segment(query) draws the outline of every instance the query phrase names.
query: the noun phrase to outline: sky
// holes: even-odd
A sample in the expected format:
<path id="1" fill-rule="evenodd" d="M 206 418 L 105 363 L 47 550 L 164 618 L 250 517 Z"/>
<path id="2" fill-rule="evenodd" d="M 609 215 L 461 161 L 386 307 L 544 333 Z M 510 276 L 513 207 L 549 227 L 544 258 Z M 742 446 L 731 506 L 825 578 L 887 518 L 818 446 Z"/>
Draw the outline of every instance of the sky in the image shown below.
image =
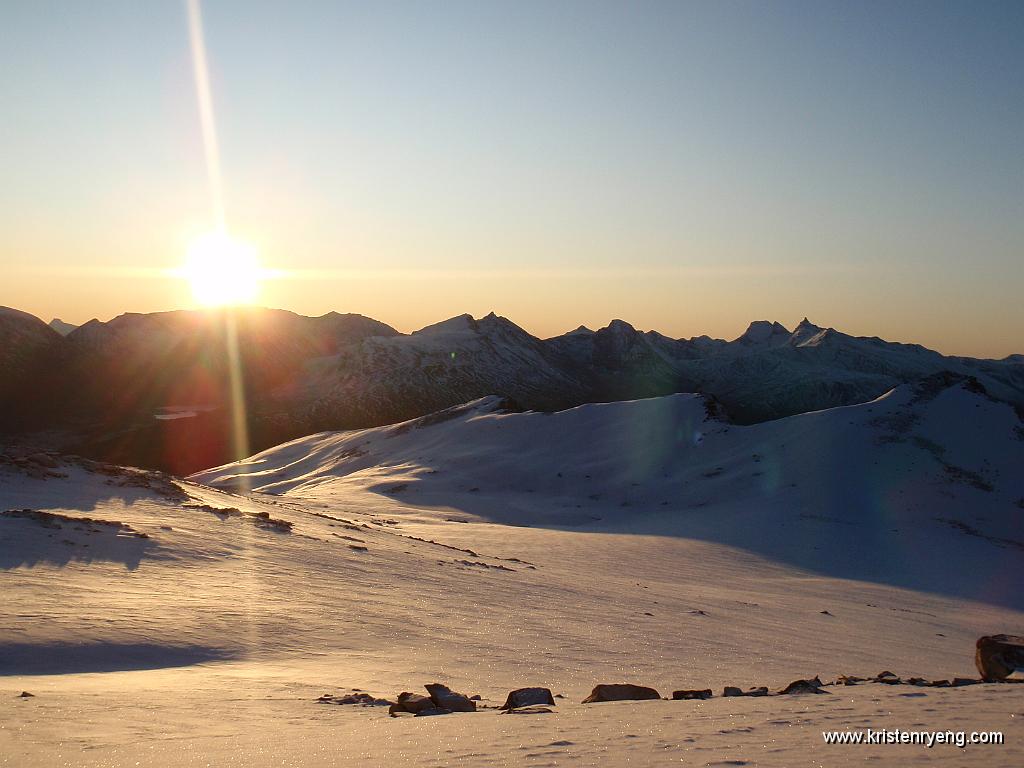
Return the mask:
<path id="1" fill-rule="evenodd" d="M 350 3 L 339 0 L 279 2 L 211 0 L 201 6 L 228 231 L 253 247 L 276 277 L 263 282 L 257 303 L 309 314 L 358 311 L 407 332 L 455 314 L 497 312 L 542 337 L 619 318 L 673 336 L 737 337 L 752 319 L 773 319 L 792 327 L 803 317 L 851 333 L 921 343 L 946 353 L 993 357 L 1024 352 L 1024 4 L 1018 2 L 466 2 Z M 216 226 L 199 115 L 185 0 L 4 1 L 0 12 L 0 304 L 68 322 L 195 306 L 188 282 L 173 275 L 195 239 Z"/>

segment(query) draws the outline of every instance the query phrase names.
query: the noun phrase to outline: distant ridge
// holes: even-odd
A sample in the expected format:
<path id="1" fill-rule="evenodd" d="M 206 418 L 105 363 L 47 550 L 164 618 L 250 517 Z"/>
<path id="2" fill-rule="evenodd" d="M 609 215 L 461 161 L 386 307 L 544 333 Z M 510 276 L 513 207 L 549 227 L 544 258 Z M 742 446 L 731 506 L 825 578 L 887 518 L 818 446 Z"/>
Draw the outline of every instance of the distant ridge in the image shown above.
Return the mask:
<path id="1" fill-rule="evenodd" d="M 625 400 L 686 392 L 706 393 L 737 423 L 753 423 L 814 410 L 869 401 L 897 385 L 944 371 L 977 379 L 992 396 L 1024 409 L 1024 366 L 1019 355 L 1000 361 L 945 356 L 921 346 L 853 336 L 803 320 L 791 331 L 778 322 L 758 320 L 732 342 L 703 336 L 677 340 L 654 331 L 641 331 L 619 318 L 596 330 L 581 328 L 543 340 L 493 312 L 479 319 L 464 313 L 406 335 L 383 323 L 361 315 L 333 313 L 313 318 L 275 309 L 245 308 L 230 311 L 237 329 L 237 347 L 252 451 L 317 431 L 375 426 L 409 419 L 492 394 L 510 398 L 529 410 L 555 410 L 590 402 Z M 3 382 L 9 407 L 1 418 L 5 432 L 60 428 L 73 435 L 73 448 L 87 455 L 122 463 L 189 471 L 231 459 L 224 413 L 232 391 L 222 312 L 180 311 L 122 315 L 104 323 L 94 319 L 63 336 L 38 318 L 15 310 L 0 310 L 0 358 L 8 374 Z M 183 408 L 194 416 L 156 420 L 162 408 Z M 165 447 L 168 432 L 175 432 L 173 451 Z"/>

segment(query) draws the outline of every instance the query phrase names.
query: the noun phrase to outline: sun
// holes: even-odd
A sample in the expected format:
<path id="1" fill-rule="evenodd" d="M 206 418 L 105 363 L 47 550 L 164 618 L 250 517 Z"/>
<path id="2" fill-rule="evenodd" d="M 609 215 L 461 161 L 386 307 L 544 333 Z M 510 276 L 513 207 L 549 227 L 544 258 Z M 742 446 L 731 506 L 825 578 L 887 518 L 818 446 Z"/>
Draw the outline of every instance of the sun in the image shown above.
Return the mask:
<path id="1" fill-rule="evenodd" d="M 185 265 L 179 272 L 180 276 L 189 281 L 194 299 L 203 306 L 214 307 L 250 304 L 257 298 L 264 273 L 260 266 L 255 248 L 232 237 L 223 231 L 214 231 L 196 238 L 188 248 Z"/>

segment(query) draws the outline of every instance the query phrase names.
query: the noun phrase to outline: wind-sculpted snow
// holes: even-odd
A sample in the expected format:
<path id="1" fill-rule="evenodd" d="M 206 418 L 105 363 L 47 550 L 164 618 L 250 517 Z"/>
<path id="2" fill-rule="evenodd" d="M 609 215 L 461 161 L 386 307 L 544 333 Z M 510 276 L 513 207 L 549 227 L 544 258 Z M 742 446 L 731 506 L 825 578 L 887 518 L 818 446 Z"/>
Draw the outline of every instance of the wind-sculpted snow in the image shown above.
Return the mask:
<path id="1" fill-rule="evenodd" d="M 756 425 L 738 426 L 707 418 L 707 400 L 697 395 L 677 395 L 636 401 L 587 405 L 552 414 L 497 412 L 498 398 L 484 398 L 418 428 L 416 422 L 358 431 L 318 434 L 260 453 L 250 459 L 197 474 L 193 479 L 227 488 L 245 485 L 265 493 L 329 500 L 357 489 L 393 497 L 411 505 L 456 510 L 470 518 L 512 524 L 679 536 L 717 541 L 812 571 L 1024 606 L 1024 581 L 1008 575 L 1024 573 L 1024 531 L 1019 518 L 1024 491 L 1024 430 L 1013 408 L 988 396 L 978 385 L 955 377 L 939 377 L 920 385 L 904 385 L 869 403 L 810 413 Z"/>
<path id="2" fill-rule="evenodd" d="M 1017 414 L 967 379 L 950 376 L 900 388 L 875 401 L 742 428 L 717 419 L 715 403 L 695 394 L 583 406 L 551 414 L 518 411 L 507 399 L 488 397 L 407 422 L 357 431 L 317 433 L 184 480 L 45 453 L 15 453 L 0 469 L 0 516 L 0 683 L 0 756 L 18 767 L 82 766 L 509 764 L 649 765 L 680 764 L 838 765 L 891 760 L 894 748 L 824 746 L 820 732 L 861 727 L 1007 731 L 1002 747 L 897 749 L 901 763 L 1020 765 L 1022 750 L 1013 730 L 1024 686 L 996 683 L 944 688 L 871 684 L 834 688 L 830 696 L 723 696 L 719 692 L 779 691 L 793 681 L 874 675 L 883 669 L 906 682 L 974 677 L 975 642 L 981 634 L 1020 633 L 1024 551 L 1015 546 L 1024 498 L 1019 470 L 1024 439 Z M 479 699 L 475 711 L 421 720 L 390 718 L 384 706 L 325 706 L 323 702 L 391 702 L 436 682 Z M 711 699 L 579 704 L 597 684 L 636 684 L 662 692 L 714 689 Z M 511 690 L 548 688 L 555 704 L 511 718 L 496 714 Z M 125 544 L 139 548 L 137 563 L 117 558 Z"/>

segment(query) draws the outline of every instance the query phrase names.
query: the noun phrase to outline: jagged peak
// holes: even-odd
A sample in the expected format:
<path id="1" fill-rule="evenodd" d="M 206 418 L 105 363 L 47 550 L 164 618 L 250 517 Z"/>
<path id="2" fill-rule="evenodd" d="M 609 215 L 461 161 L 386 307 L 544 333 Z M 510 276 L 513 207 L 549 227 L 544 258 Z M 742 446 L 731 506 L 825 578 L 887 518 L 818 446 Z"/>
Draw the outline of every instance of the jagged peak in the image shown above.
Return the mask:
<path id="1" fill-rule="evenodd" d="M 787 328 L 777 321 L 759 320 L 750 323 L 746 331 L 734 341 L 744 344 L 759 344 L 769 342 L 774 339 L 784 336 L 788 338 L 791 334 Z"/>
<path id="2" fill-rule="evenodd" d="M 50 328 L 51 328 L 63 336 L 66 336 L 78 327 L 77 325 L 63 321 L 62 319 L 54 317 L 48 324 Z"/>
<path id="3" fill-rule="evenodd" d="M 620 319 L 614 319 L 604 328 L 600 329 L 600 332 L 609 332 L 618 334 L 627 333 L 635 333 L 637 332 L 634 326 L 627 322 Z"/>
<path id="4" fill-rule="evenodd" d="M 465 313 L 424 327 L 414 332 L 413 335 L 430 335 L 471 331 L 477 330 L 477 322 L 469 313 Z"/>
<path id="5" fill-rule="evenodd" d="M 817 343 L 813 341 L 826 330 L 813 323 L 805 316 L 801 322 L 795 328 L 790 338 L 790 344 L 794 346 Z"/>

